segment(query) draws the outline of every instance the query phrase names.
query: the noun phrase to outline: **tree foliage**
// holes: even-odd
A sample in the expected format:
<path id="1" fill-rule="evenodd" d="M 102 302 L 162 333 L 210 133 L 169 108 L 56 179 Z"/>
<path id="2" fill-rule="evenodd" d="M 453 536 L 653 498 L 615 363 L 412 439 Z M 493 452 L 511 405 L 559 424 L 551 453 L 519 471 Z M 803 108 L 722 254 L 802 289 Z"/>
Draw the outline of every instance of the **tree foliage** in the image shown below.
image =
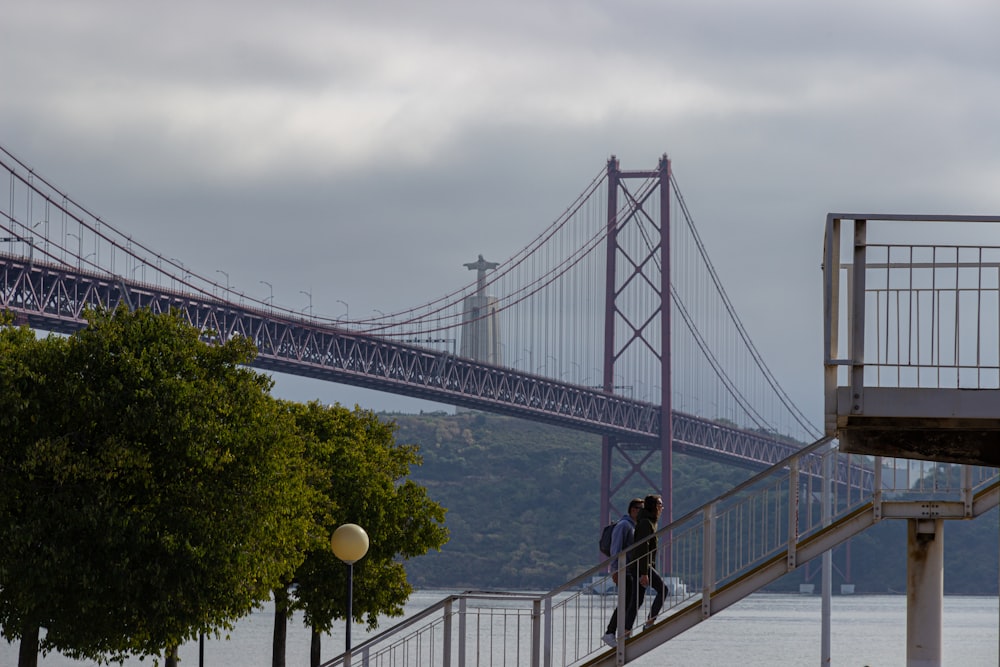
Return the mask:
<path id="1" fill-rule="evenodd" d="M 441 547 L 448 540 L 448 530 L 443 526 L 445 510 L 429 497 L 426 490 L 408 478 L 411 467 L 421 463 L 416 446 L 395 444 L 395 424 L 380 419 L 374 412 L 357 408 L 352 411 L 340 405 L 326 406 L 312 402 L 295 408 L 296 421 L 307 443 L 307 457 L 314 467 L 313 487 L 328 499 L 328 511 L 320 516 L 325 540 L 307 555 L 296 576 L 296 597 L 307 625 L 321 632 L 328 632 L 334 620 L 346 618 L 346 566 L 335 557 L 330 548 L 329 537 L 340 524 L 355 523 L 363 527 L 370 536 L 370 548 L 366 556 L 354 566 L 354 619 L 375 628 L 378 615 L 399 615 L 412 590 L 401 561 Z"/>
<path id="2" fill-rule="evenodd" d="M 41 650 L 56 649 L 70 656 L 102 661 L 156 653 L 210 630 L 228 627 L 268 597 L 270 590 L 297 568 L 309 535 L 309 492 L 302 467 L 302 442 L 290 417 L 269 394 L 271 380 L 245 367 L 256 354 L 251 342 L 237 338 L 212 346 L 178 316 L 121 310 L 88 314 L 89 326 L 70 337 L 34 341 L 30 331 L 5 327 L 0 333 L 0 384 L 4 433 L 0 479 L 0 625 L 7 640 L 31 636 L 32 628 L 45 628 Z"/>

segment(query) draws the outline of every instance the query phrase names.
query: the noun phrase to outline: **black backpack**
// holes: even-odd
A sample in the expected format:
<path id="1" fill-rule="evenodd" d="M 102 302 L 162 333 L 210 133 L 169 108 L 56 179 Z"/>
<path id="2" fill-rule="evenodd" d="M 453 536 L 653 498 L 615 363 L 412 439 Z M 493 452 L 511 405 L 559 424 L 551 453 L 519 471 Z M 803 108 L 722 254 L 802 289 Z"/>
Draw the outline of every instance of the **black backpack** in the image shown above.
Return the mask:
<path id="1" fill-rule="evenodd" d="M 603 528 L 599 542 L 599 549 L 602 554 L 607 557 L 610 557 L 610 551 L 611 547 L 613 530 L 618 521 L 614 521 Z"/>

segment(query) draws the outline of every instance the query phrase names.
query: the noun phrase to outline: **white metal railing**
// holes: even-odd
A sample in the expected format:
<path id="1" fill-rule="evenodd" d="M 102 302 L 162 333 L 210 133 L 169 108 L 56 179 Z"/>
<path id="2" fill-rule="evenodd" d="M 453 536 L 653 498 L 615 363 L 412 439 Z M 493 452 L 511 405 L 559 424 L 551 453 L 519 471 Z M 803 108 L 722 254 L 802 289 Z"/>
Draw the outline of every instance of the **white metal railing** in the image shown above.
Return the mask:
<path id="1" fill-rule="evenodd" d="M 1000 465 L 996 441 L 1000 433 L 1000 416 L 995 408 L 1000 400 L 1000 225 L 1000 216 L 948 216 L 829 214 L 826 221 L 823 267 L 824 321 L 824 432 L 840 439 L 842 450 L 873 455 L 902 456 L 967 464 Z"/>
<path id="2" fill-rule="evenodd" d="M 864 368 L 863 386 L 986 389 L 1000 389 L 1000 229 L 970 223 L 999 223 L 1000 216 L 944 216 L 832 214 L 827 219 L 824 265 L 824 290 L 827 325 L 827 366 L 842 366 L 838 384 L 847 385 L 847 370 Z M 974 243 L 961 242 L 975 229 Z"/>
<path id="3" fill-rule="evenodd" d="M 704 506 L 661 528 L 655 536 L 659 541 L 657 570 L 668 577 L 670 590 L 659 618 L 664 620 L 700 604 L 705 619 L 717 610 L 711 607 L 715 592 L 781 557 L 788 572 L 798 566 L 797 546 L 869 505 L 886 500 L 914 500 L 925 498 L 960 501 L 971 508 L 976 494 L 998 483 L 997 469 L 845 454 L 828 438 L 812 444 Z M 323 666 L 360 665 L 367 667 L 399 667 L 491 665 L 563 667 L 584 664 L 610 652 L 601 639 L 620 596 L 603 594 L 614 589 L 609 571 L 615 563 L 624 572 L 626 558 L 621 554 L 593 567 L 554 590 L 541 594 L 472 592 L 449 596 L 421 613 L 362 643 L 350 656 L 340 655 Z M 650 597 L 646 595 L 638 615 L 637 632 L 648 612 Z M 617 658 L 625 662 L 624 641 L 619 643 Z"/>

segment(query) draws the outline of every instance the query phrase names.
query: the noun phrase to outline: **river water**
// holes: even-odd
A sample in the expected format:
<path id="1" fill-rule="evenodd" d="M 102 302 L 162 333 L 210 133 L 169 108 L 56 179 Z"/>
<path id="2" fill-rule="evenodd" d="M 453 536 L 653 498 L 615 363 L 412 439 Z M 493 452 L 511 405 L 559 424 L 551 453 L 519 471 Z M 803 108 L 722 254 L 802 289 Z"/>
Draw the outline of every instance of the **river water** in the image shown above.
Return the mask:
<path id="1" fill-rule="evenodd" d="M 811 666 L 820 664 L 821 628 L 821 599 L 816 595 L 755 594 L 686 632 L 652 654 L 628 664 L 640 667 L 744 667 Z M 906 596 L 849 596 L 834 596 L 831 603 L 831 665 L 886 667 L 905 665 L 906 641 Z M 943 664 L 959 667 L 992 667 L 1000 664 L 1000 608 L 997 597 L 946 596 L 944 603 L 943 632 Z M 267 607 L 241 620 L 227 638 L 205 640 L 205 667 L 254 666 L 269 667 L 274 612 Z M 297 616 L 288 627 L 287 664 L 291 667 L 308 666 L 310 635 Z M 406 606 L 407 615 L 417 612 L 446 596 L 444 591 L 418 591 Z M 342 623 L 323 639 L 323 660 L 328 659 L 343 650 L 345 639 Z M 84 667 L 94 664 L 51 654 L 39 660 L 40 667 Z M 17 662 L 17 646 L 0 642 L 0 667 L 14 666 Z M 194 643 L 182 647 L 180 653 L 182 667 L 198 666 L 198 646 Z M 352 644 L 357 645 L 368 635 L 360 625 L 352 627 Z M 126 662 L 129 667 L 150 667 L 151 660 Z M 400 619 L 387 619 L 386 628 Z"/>

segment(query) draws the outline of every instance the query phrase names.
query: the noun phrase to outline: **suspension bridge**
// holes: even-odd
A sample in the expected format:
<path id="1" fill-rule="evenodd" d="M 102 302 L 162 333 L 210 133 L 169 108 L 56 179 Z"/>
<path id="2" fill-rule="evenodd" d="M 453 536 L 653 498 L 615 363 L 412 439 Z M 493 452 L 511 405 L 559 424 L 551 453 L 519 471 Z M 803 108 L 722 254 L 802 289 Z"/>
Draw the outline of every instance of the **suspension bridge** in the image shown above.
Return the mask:
<path id="1" fill-rule="evenodd" d="M 354 319 L 308 315 L 232 289 L 149 247 L 78 203 L 2 147 L 0 173 L 7 176 L 10 194 L 0 202 L 0 305 L 20 322 L 38 330 L 68 333 L 85 326 L 85 309 L 119 307 L 177 310 L 211 340 L 247 337 L 258 346 L 257 367 L 565 426 L 602 436 L 601 522 L 613 515 L 632 481 L 663 492 L 660 569 L 686 584 L 670 598 L 662 621 L 606 651 L 600 640 L 610 610 L 585 598 L 581 586 L 626 565 L 621 553 L 545 595 L 495 600 L 473 595 L 449 600 L 358 647 L 357 653 L 380 664 L 467 664 L 467 649 L 519 665 L 622 664 L 649 651 L 749 594 L 885 518 L 909 519 L 913 587 L 926 602 L 907 605 L 917 631 L 907 637 L 917 665 L 940 662 L 940 602 L 932 599 L 941 566 L 941 520 L 976 518 L 1000 502 L 997 470 L 971 465 L 948 467 L 890 458 L 891 450 L 934 458 L 894 432 L 901 392 L 925 405 L 942 391 L 954 401 L 950 412 L 928 416 L 909 411 L 907 424 L 919 434 L 936 426 L 938 443 L 957 427 L 976 431 L 978 459 L 966 460 L 960 448 L 932 448 L 958 464 L 991 463 L 1000 347 L 970 359 L 963 341 L 996 328 L 996 312 L 981 304 L 998 302 L 1000 263 L 962 256 L 911 245 L 907 260 L 896 259 L 897 246 L 873 246 L 885 256 L 866 264 L 864 234 L 856 232 L 848 299 L 841 299 L 840 217 L 828 219 L 826 258 L 827 370 L 825 433 L 812 426 L 772 375 L 746 332 L 705 251 L 665 154 L 651 171 L 624 171 L 613 156 L 564 212 L 521 250 L 502 262 L 478 258 L 466 264 L 475 279 L 445 295 L 399 312 Z M 760 471 L 745 484 L 683 517 L 673 519 L 670 495 L 673 452 L 732 462 Z M 970 370 L 984 392 L 970 416 L 960 404 Z M 981 281 L 969 287 L 957 276 L 966 269 L 979 269 Z M 837 343 L 842 328 L 851 333 L 846 357 Z M 878 315 L 865 324 L 864 305 L 871 300 Z M 845 300 L 851 313 L 844 323 L 834 316 Z M 845 450 L 832 439 L 843 431 L 851 436 Z M 328 664 L 351 664 L 349 651 Z M 853 223 L 863 231 L 869 216 L 857 216 Z M 971 310 L 972 334 L 962 333 Z M 900 288 L 900 275 L 914 283 Z M 918 306 L 929 292 L 930 307 Z"/>
<path id="2" fill-rule="evenodd" d="M 618 493 L 639 475 L 668 498 L 673 451 L 727 461 L 758 470 L 775 463 L 819 435 L 770 373 L 739 319 L 707 255 L 665 155 L 653 171 L 624 171 L 614 157 L 555 220 L 509 260 L 468 262 L 471 280 L 445 295 L 400 312 L 349 320 L 302 313 L 242 292 L 153 249 L 97 215 L 6 150 L 0 151 L 0 173 L 7 174 L 8 194 L 0 211 L 0 298 L 3 306 L 35 329 L 67 333 L 83 326 L 87 307 L 177 309 L 194 325 L 223 340 L 236 335 L 252 339 L 259 350 L 256 367 L 575 428 L 603 436 L 601 519 L 617 515 Z"/>

